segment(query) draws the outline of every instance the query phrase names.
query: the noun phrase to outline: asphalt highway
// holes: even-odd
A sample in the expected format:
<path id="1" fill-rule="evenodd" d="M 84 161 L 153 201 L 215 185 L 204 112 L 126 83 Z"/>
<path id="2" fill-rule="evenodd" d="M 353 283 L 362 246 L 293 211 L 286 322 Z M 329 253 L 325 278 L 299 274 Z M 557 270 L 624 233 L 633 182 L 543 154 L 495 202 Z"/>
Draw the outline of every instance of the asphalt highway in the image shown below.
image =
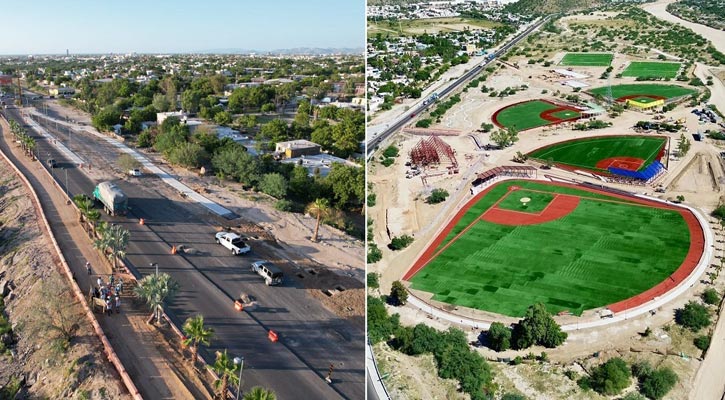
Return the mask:
<path id="1" fill-rule="evenodd" d="M 231 356 L 244 356 L 243 391 L 258 385 L 275 390 L 279 398 L 350 399 L 364 399 L 364 325 L 339 318 L 308 295 L 304 286 L 314 286 L 314 275 L 287 262 L 276 242 L 260 240 L 251 242 L 252 254 L 234 257 L 224 248 L 213 241 L 216 226 L 230 225 L 229 221 L 214 217 L 200 206 L 187 202 L 180 198 L 170 198 L 157 188 L 164 185 L 154 175 L 115 181 L 129 197 L 130 214 L 126 217 L 109 217 L 104 214 L 103 219 L 123 226 L 131 232 L 131 242 L 127 250 L 126 261 L 141 277 L 154 272 L 151 262 L 158 264 L 160 271 L 169 273 L 181 286 L 179 294 L 167 309 L 169 315 L 180 327 L 187 317 L 199 314 L 204 316 L 206 324 L 215 330 L 211 346 L 200 353 L 208 362 L 213 363 L 215 351 L 227 349 Z M 62 188 L 67 185 L 71 196 L 82 193 L 90 194 L 96 184 L 81 170 L 67 160 L 52 143 L 29 130 L 29 134 L 36 137 L 40 160 L 56 159 L 60 168 L 51 169 Z M 89 134 L 73 132 L 71 147 L 80 153 L 95 152 L 111 163 L 118 155 L 114 148 Z M 267 288 L 261 278 L 250 270 L 249 264 L 256 259 L 271 259 L 281 266 L 286 275 L 284 285 Z M 247 293 L 257 300 L 258 306 L 250 311 L 237 312 L 232 303 L 241 293 Z M 59 139 L 66 139 L 67 131 L 40 120 L 41 124 Z M 192 249 L 189 253 L 170 254 L 170 246 L 182 244 Z M 266 337 L 269 329 L 279 332 L 279 342 L 273 343 Z M 20 121 L 18 109 L 7 109 L 6 115 Z M 331 364 L 333 368 L 332 385 L 324 382 Z M 149 221 L 144 225 L 138 225 L 138 217 Z M 346 281 L 347 288 L 352 288 L 354 284 Z"/>
<path id="2" fill-rule="evenodd" d="M 550 17 L 546 17 L 532 25 L 491 54 L 495 56 L 472 68 L 438 93 L 438 101 L 442 100 L 449 94 L 457 89 L 481 72 L 492 62 L 511 48 L 548 20 Z M 367 143 L 367 155 L 370 156 L 382 142 L 402 127 L 410 123 L 435 102 L 425 104 L 421 104 L 407 111 L 404 117 L 393 123 L 389 127 Z"/>

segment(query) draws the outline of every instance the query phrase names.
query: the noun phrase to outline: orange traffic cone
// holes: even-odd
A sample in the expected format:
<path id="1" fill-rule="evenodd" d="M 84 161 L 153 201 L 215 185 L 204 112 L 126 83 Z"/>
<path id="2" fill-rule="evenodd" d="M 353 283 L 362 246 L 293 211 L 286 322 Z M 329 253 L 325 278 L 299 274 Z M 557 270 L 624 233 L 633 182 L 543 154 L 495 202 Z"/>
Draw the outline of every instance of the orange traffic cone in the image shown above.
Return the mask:
<path id="1" fill-rule="evenodd" d="M 140 217 L 139 222 L 140 225 L 144 225 L 145 223 L 144 219 L 142 217 L 141 219 Z"/>
<path id="2" fill-rule="evenodd" d="M 269 340 L 272 342 L 277 342 L 278 340 L 278 335 L 273 330 L 269 330 L 268 335 Z"/>
<path id="3" fill-rule="evenodd" d="M 171 250 L 171 254 L 175 254 L 177 253 L 177 249 L 175 245 L 173 246 L 172 246 Z"/>

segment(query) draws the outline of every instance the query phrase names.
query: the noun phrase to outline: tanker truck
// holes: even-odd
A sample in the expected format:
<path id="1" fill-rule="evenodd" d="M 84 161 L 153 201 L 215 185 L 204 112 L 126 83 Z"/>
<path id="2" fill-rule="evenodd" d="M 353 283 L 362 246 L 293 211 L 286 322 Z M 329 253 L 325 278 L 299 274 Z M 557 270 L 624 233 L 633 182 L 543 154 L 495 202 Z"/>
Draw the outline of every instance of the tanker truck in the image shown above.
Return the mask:
<path id="1" fill-rule="evenodd" d="M 127 209 L 127 198 L 120 188 L 111 182 L 107 181 L 98 184 L 93 191 L 93 198 L 101 202 L 104 207 L 104 211 L 110 215 L 122 215 L 126 213 Z"/>

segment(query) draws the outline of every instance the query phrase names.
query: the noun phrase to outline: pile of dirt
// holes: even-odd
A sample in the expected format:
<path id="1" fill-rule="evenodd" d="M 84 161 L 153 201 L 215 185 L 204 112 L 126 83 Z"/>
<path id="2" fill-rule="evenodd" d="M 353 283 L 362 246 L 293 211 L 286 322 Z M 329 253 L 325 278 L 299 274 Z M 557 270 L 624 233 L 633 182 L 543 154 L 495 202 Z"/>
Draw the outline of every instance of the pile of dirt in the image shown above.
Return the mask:
<path id="1" fill-rule="evenodd" d="M 71 287 L 60 270 L 48 239 L 43 235 L 28 192 L 6 164 L 0 162 L 0 310 L 4 309 L 0 318 L 0 365 L 0 398 L 60 398 L 117 399 L 129 398 L 111 364 L 107 361 L 101 344 L 83 313 L 82 307 L 71 294 Z M 66 334 L 71 340 L 64 340 Z"/>

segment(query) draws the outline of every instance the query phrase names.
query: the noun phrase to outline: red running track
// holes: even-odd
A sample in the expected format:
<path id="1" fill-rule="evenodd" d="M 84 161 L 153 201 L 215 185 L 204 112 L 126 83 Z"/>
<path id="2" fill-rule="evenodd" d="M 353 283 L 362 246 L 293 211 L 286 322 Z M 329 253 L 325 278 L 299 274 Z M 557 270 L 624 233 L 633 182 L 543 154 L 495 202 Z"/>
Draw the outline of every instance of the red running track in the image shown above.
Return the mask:
<path id="1" fill-rule="evenodd" d="M 652 207 L 678 211 L 683 217 L 690 231 L 690 245 L 688 253 L 679 268 L 664 281 L 642 293 L 608 306 L 609 309 L 615 313 L 640 306 L 673 289 L 686 279 L 696 268 L 704 250 L 705 242 L 705 236 L 703 230 L 694 214 L 688 210 L 665 203 L 621 194 L 599 189 L 561 182 L 545 182 L 546 185 L 568 187 L 609 196 Z M 443 250 L 436 252 L 438 247 L 469 209 L 495 187 L 502 184 L 507 184 L 507 180 L 492 185 L 476 195 L 463 206 L 446 225 L 444 229 L 439 233 L 404 276 L 403 279 L 408 281 Z M 454 242 L 456 238 L 452 238 L 449 244 Z M 492 206 L 484 215 L 493 209 Z M 471 225 L 475 224 L 479 220 L 475 220 Z M 459 235 L 464 234 L 467 228 Z M 524 214 L 513 211 L 512 212 L 518 214 Z"/>

